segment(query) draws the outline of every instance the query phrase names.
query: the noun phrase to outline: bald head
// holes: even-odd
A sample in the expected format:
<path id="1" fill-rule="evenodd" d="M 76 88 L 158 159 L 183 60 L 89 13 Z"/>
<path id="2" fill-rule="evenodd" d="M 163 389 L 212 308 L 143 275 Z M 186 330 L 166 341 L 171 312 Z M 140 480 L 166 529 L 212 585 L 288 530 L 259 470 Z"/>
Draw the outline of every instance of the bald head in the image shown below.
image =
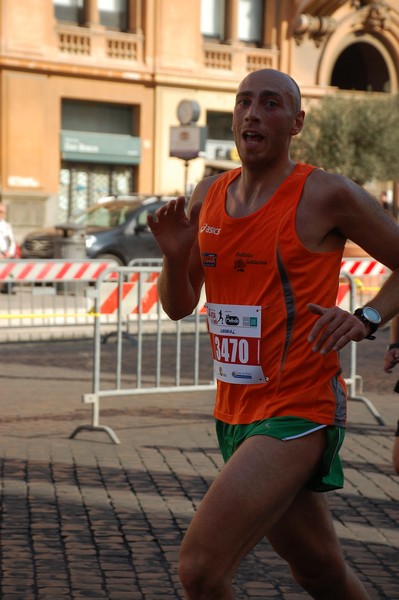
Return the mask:
<path id="1" fill-rule="evenodd" d="M 255 83 L 266 88 L 271 87 L 269 86 L 277 87 L 280 93 L 285 96 L 291 98 L 292 106 L 295 113 L 301 110 L 301 93 L 298 85 L 292 77 L 280 71 L 273 69 L 262 69 L 250 73 L 244 78 L 239 87 L 237 92 L 242 92 L 249 86 Z"/>

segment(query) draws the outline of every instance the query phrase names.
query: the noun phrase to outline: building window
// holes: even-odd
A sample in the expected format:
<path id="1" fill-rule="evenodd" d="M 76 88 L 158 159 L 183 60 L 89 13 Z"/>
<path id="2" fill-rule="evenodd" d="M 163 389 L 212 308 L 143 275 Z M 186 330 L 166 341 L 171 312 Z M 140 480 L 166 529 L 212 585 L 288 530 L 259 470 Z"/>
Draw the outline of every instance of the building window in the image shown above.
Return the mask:
<path id="1" fill-rule="evenodd" d="M 110 161 L 83 162 L 76 162 L 76 159 L 64 159 L 60 173 L 60 180 L 58 202 L 58 221 L 65 221 L 80 211 L 84 210 L 104 196 L 131 194 L 136 184 L 137 167 L 134 165 L 114 164 Z M 132 135 L 134 127 L 134 114 L 136 106 L 102 103 L 69 99 L 62 99 L 62 129 L 74 132 L 91 132 L 99 135 L 104 134 L 111 134 Z"/>
<path id="2" fill-rule="evenodd" d="M 112 195 L 128 195 L 133 193 L 135 176 L 135 168 L 119 165 L 104 165 L 73 163 L 63 162 L 60 174 L 57 217 L 59 222 L 64 222 L 75 216 L 103 198 Z"/>
<path id="3" fill-rule="evenodd" d="M 225 11 L 224 0 L 202 0 L 201 7 L 201 32 L 204 37 L 217 39 L 218 40 L 223 40 L 225 36 L 224 28 L 225 16 Z"/>
<path id="4" fill-rule="evenodd" d="M 120 31 L 127 31 L 128 27 L 128 11 L 127 0 L 98 0 L 98 4 L 100 23 L 108 29 Z"/>
<path id="5" fill-rule="evenodd" d="M 238 36 L 240 40 L 245 42 L 259 44 L 262 42 L 263 34 L 263 10 L 264 0 L 239 0 Z"/>
<path id="6" fill-rule="evenodd" d="M 62 129 L 80 131 L 134 135 L 133 127 L 134 119 L 134 106 L 102 103 L 64 99 L 62 102 Z"/>
<path id="7" fill-rule="evenodd" d="M 207 111 L 206 122 L 207 120 L 208 134 L 205 153 L 207 159 L 217 159 L 230 160 L 231 156 L 231 152 L 235 147 L 234 137 L 231 129 L 232 119 L 232 113 L 228 112 L 214 111 Z"/>
<path id="8" fill-rule="evenodd" d="M 83 6 L 84 0 L 54 0 L 54 11 L 56 19 L 62 21 L 70 22 L 76 24 L 81 24 L 83 21 Z"/>
<path id="9" fill-rule="evenodd" d="M 227 140 L 231 141 L 234 139 L 231 127 L 232 123 L 233 114 L 231 112 L 211 111 L 207 111 L 206 119 L 208 130 L 208 138 L 210 139 Z"/>

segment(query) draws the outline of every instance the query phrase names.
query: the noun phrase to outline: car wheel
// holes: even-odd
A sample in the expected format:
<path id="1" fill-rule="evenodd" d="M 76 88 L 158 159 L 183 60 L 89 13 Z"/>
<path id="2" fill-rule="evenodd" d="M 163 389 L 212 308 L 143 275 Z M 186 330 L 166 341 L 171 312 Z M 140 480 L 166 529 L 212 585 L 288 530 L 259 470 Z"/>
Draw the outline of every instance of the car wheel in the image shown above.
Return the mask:
<path id="1" fill-rule="evenodd" d="M 97 259 L 105 261 L 112 261 L 116 262 L 118 266 L 124 266 L 124 263 L 120 258 L 113 254 L 107 253 L 103 254 L 101 254 L 96 257 Z"/>

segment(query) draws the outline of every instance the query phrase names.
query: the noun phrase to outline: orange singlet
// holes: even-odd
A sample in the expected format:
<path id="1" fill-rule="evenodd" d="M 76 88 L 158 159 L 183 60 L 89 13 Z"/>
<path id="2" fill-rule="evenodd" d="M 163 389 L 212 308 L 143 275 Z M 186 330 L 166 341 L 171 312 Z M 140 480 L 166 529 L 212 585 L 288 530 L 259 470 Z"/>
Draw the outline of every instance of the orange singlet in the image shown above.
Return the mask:
<path id="1" fill-rule="evenodd" d="M 306 164 L 298 164 L 272 197 L 256 212 L 245 217 L 231 218 L 225 211 L 226 192 L 229 185 L 241 172 L 241 168 L 224 173 L 209 189 L 200 214 L 199 243 L 205 277 L 208 322 L 214 358 L 215 374 L 218 383 L 214 416 L 229 424 L 245 424 L 275 416 L 296 416 L 327 425 L 346 426 L 346 386 L 340 374 L 338 353 L 331 352 L 326 356 L 314 352 L 307 338 L 317 317 L 305 308 L 311 302 L 327 307 L 334 306 L 336 302 L 342 254 L 341 250 L 320 253 L 307 250 L 297 237 L 295 225 L 296 210 L 307 177 L 314 167 Z"/>

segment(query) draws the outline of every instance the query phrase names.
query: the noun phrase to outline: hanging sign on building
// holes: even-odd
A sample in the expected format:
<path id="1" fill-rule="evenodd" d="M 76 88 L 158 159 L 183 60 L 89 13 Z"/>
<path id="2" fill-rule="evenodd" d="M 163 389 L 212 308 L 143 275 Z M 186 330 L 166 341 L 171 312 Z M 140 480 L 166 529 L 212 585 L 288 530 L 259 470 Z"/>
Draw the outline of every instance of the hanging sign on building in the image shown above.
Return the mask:
<path id="1" fill-rule="evenodd" d="M 170 156 L 186 160 L 190 160 L 198 157 L 200 153 L 205 151 L 205 148 L 207 136 L 207 126 L 187 125 L 182 125 L 180 126 L 172 126 L 170 129 Z"/>

